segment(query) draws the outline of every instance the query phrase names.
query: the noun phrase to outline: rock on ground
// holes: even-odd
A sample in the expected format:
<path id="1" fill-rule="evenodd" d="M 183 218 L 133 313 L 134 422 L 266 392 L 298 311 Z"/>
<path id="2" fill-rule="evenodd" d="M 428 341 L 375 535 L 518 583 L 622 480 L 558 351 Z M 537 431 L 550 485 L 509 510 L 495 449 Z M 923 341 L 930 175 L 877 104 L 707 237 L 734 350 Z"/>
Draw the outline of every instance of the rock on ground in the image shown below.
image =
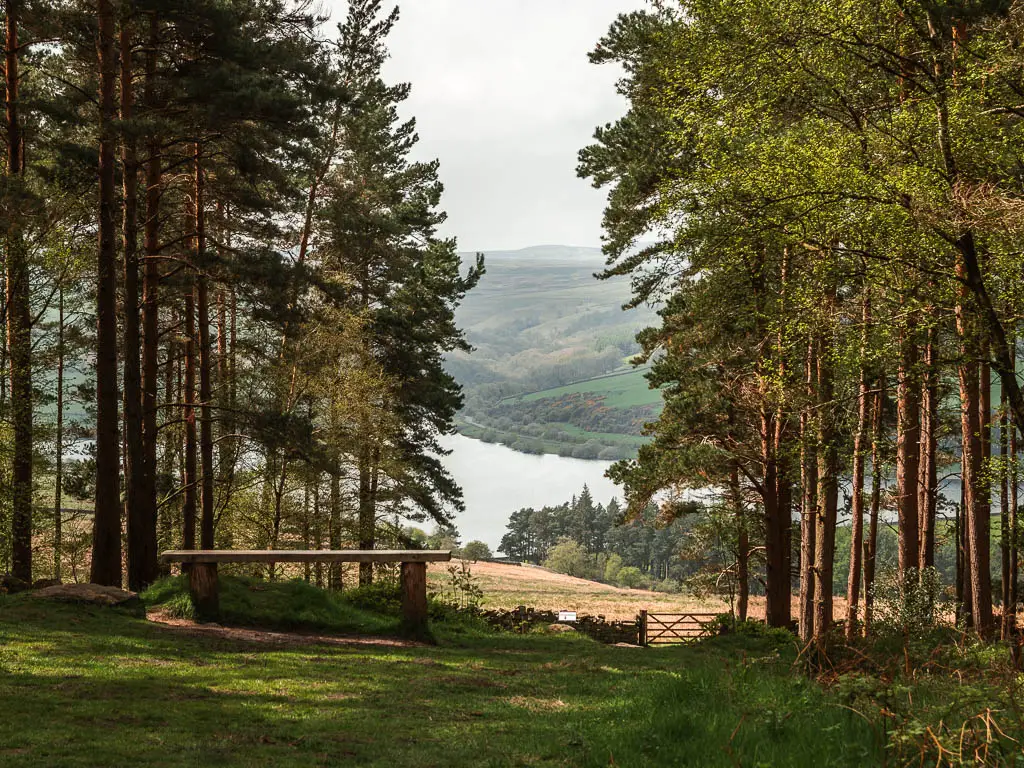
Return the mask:
<path id="1" fill-rule="evenodd" d="M 59 584 L 34 591 L 31 595 L 36 598 L 74 602 L 80 602 L 106 606 L 136 607 L 141 604 L 137 594 L 116 587 L 93 584 Z"/>
<path id="2" fill-rule="evenodd" d="M 557 633 L 572 632 L 576 631 L 575 628 L 566 624 L 557 623 L 553 623 L 547 627 L 549 632 Z"/>

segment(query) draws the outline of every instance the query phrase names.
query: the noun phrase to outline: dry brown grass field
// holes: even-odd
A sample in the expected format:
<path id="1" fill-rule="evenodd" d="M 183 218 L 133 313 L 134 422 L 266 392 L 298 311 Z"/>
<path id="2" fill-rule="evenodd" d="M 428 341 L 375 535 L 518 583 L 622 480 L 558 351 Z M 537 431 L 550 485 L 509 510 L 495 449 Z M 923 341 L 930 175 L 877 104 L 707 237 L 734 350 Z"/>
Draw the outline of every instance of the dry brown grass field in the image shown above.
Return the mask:
<path id="1" fill-rule="evenodd" d="M 726 599 L 700 598 L 684 594 L 669 594 L 639 589 L 627 589 L 569 576 L 537 567 L 478 562 L 467 564 L 475 580 L 483 591 L 483 607 L 491 609 L 510 609 L 520 605 L 549 610 L 571 610 L 616 620 L 633 619 L 641 609 L 651 612 L 729 612 L 729 605 Z M 446 564 L 438 563 L 429 566 L 430 586 L 437 590 L 447 581 Z M 749 619 L 764 618 L 764 598 L 755 596 L 750 598 Z M 838 618 L 844 615 L 845 601 L 837 597 L 834 609 Z M 794 595 L 793 616 L 797 615 L 798 604 Z"/>

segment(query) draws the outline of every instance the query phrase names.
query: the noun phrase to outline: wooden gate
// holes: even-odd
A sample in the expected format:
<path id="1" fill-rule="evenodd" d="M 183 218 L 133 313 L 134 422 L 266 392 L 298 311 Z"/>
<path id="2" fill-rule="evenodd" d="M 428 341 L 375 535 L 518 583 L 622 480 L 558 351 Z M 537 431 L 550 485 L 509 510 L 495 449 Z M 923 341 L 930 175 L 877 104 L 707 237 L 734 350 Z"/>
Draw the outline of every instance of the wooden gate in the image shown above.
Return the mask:
<path id="1" fill-rule="evenodd" d="M 716 635 L 718 631 L 718 614 L 689 612 L 685 613 L 660 613 L 656 614 L 641 611 L 638 619 L 639 631 L 639 645 L 644 646 L 655 644 L 686 642 Z"/>

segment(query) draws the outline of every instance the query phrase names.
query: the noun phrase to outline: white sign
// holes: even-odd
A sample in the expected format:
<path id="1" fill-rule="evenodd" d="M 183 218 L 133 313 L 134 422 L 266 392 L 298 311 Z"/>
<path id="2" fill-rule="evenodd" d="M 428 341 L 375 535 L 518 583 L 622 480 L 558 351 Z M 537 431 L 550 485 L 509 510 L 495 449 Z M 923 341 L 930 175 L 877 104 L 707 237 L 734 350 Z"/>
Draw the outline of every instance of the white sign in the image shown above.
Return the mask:
<path id="1" fill-rule="evenodd" d="M 559 611 L 558 618 L 558 622 L 575 622 L 577 619 L 577 613 L 574 611 Z"/>

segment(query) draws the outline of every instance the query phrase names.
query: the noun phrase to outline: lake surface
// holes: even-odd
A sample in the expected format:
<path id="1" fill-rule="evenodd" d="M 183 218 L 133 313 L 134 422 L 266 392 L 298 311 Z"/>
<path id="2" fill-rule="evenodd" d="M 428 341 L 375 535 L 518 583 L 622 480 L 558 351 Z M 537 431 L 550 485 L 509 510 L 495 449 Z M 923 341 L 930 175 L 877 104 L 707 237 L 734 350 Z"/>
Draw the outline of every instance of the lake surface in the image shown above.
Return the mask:
<path id="1" fill-rule="evenodd" d="M 457 516 L 455 521 L 463 543 L 477 539 L 486 542 L 494 552 L 506 530 L 506 524 L 511 513 L 523 507 L 553 506 L 568 501 L 588 484 L 595 502 L 605 505 L 613 498 L 622 499 L 621 490 L 603 475 L 612 462 L 569 458 L 553 455 L 536 455 L 521 453 L 499 444 L 486 443 L 460 435 L 442 437 L 442 446 L 453 452 L 443 462 L 464 491 L 466 512 Z"/>

